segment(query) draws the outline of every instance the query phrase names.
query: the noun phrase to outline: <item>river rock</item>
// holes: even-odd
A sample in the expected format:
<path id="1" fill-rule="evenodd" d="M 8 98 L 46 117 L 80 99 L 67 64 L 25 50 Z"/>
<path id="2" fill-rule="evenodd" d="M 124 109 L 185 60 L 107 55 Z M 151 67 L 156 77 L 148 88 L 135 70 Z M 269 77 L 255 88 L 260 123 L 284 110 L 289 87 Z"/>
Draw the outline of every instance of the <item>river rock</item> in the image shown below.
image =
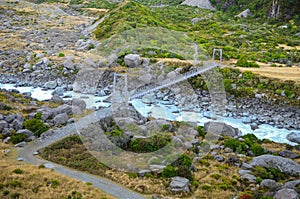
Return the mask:
<path id="1" fill-rule="evenodd" d="M 155 96 L 152 94 L 146 94 L 148 95 L 144 95 L 142 99 L 142 102 L 146 104 L 154 104 L 156 100 L 155 101 Z"/>
<path id="2" fill-rule="evenodd" d="M 239 134 L 239 130 L 238 129 L 224 123 L 220 122 L 208 122 L 204 124 L 204 131 L 208 133 L 212 133 L 218 135 L 222 135 L 226 136 L 233 137 L 237 136 Z"/>
<path id="3" fill-rule="evenodd" d="M 242 123 L 246 124 L 250 124 L 251 122 L 250 118 L 246 117 L 245 116 L 242 120 Z"/>
<path id="4" fill-rule="evenodd" d="M 69 119 L 67 113 L 63 113 L 56 115 L 53 119 L 54 124 L 57 125 L 61 125 L 67 123 L 68 119 Z"/>
<path id="5" fill-rule="evenodd" d="M 250 126 L 252 130 L 255 130 L 259 128 L 257 123 L 251 123 Z"/>
<path id="6" fill-rule="evenodd" d="M 286 137 L 289 141 L 294 142 L 298 144 L 300 144 L 300 133 L 296 132 L 291 132 L 291 133 L 286 136 L 288 137 Z"/>
<path id="7" fill-rule="evenodd" d="M 43 87 L 47 89 L 55 89 L 57 86 L 57 82 L 55 81 L 49 81 L 45 83 Z"/>
<path id="8" fill-rule="evenodd" d="M 260 155 L 262 156 L 255 157 L 250 163 L 251 166 L 259 166 L 263 167 L 268 168 L 272 167 L 278 169 L 282 172 L 288 175 L 297 176 L 299 176 L 300 174 L 300 165 L 292 160 L 290 159 L 285 158 L 277 156 L 271 155 Z"/>
<path id="9" fill-rule="evenodd" d="M 140 65 L 142 61 L 140 55 L 136 54 L 129 54 L 125 56 L 124 59 L 125 65 L 127 65 L 129 67 L 135 68 L 139 66 Z"/>
<path id="10" fill-rule="evenodd" d="M 190 182 L 189 181 L 187 178 L 182 178 L 184 177 L 175 176 L 177 177 L 173 177 L 171 182 L 170 185 L 172 191 L 175 192 L 188 192 L 190 191 L 188 186 Z"/>
<path id="11" fill-rule="evenodd" d="M 293 189 L 284 188 L 282 189 L 277 192 L 276 193 L 274 197 L 274 199 L 299 199 L 299 196 L 297 192 Z"/>

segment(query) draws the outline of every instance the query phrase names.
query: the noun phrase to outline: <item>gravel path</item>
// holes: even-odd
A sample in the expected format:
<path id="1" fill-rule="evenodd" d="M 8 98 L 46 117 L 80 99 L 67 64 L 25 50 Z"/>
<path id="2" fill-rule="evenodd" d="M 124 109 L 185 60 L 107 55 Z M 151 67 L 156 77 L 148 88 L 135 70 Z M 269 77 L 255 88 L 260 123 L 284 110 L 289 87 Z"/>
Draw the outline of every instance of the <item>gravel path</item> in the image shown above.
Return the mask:
<path id="1" fill-rule="evenodd" d="M 54 131 L 56 132 L 53 135 L 43 139 L 39 139 L 32 142 L 28 144 L 28 145 L 21 149 L 21 157 L 27 162 L 35 165 L 48 164 L 52 166 L 54 170 L 64 175 L 86 182 L 91 182 L 96 187 L 118 198 L 125 199 L 144 199 L 145 197 L 132 191 L 131 191 L 124 187 L 106 179 L 101 178 L 101 177 L 70 169 L 60 165 L 38 158 L 33 155 L 32 156 L 33 152 L 37 151 L 49 145 L 70 135 L 74 134 L 86 125 L 98 120 L 106 115 L 110 114 L 111 110 L 108 108 L 106 108 L 89 115 L 85 117 L 80 119 L 76 124 L 70 124 L 62 128 Z"/>

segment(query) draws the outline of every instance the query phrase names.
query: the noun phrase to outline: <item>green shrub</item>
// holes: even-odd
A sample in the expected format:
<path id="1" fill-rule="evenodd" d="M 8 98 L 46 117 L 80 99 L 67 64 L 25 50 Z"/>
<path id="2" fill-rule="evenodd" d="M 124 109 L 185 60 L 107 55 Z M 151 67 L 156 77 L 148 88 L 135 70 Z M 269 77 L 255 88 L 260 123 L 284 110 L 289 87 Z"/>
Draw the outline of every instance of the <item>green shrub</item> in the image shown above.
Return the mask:
<path id="1" fill-rule="evenodd" d="M 136 173 L 130 173 L 128 174 L 130 178 L 137 178 L 138 176 L 138 174 Z"/>
<path id="2" fill-rule="evenodd" d="M 66 55 L 63 53 L 61 51 L 58 55 L 58 57 L 64 57 Z"/>
<path id="3" fill-rule="evenodd" d="M 262 182 L 262 178 L 258 176 L 256 179 L 256 181 L 257 183 L 261 183 Z"/>
<path id="4" fill-rule="evenodd" d="M 258 144 L 253 144 L 250 148 L 250 149 L 253 153 L 255 156 L 259 156 L 264 154 L 265 152 L 264 148 Z"/>
<path id="5" fill-rule="evenodd" d="M 93 183 L 89 182 L 85 183 L 89 186 L 93 185 Z"/>
<path id="6" fill-rule="evenodd" d="M 255 168 L 254 166 L 253 173 L 254 175 L 258 177 L 261 177 L 263 179 L 273 179 L 273 175 L 267 171 L 264 167 L 256 166 Z"/>
<path id="7" fill-rule="evenodd" d="M 206 185 L 202 185 L 201 188 L 202 190 L 211 191 L 212 191 L 212 187 L 210 185 L 204 184 Z"/>
<path id="8" fill-rule="evenodd" d="M 227 147 L 230 148 L 235 152 L 241 153 L 245 153 L 247 150 L 246 144 L 235 139 L 231 138 L 227 140 L 226 140 L 224 144 L 226 148 Z"/>
<path id="9" fill-rule="evenodd" d="M 196 188 L 200 187 L 199 186 L 199 182 L 194 180 L 194 182 L 193 180 L 191 184 Z"/>
<path id="10" fill-rule="evenodd" d="M 0 190 L 4 188 L 4 184 L 0 183 Z"/>
<path id="11" fill-rule="evenodd" d="M 169 178 L 174 177 L 178 175 L 177 168 L 170 165 L 169 165 L 165 167 L 162 172 L 162 177 L 167 178 Z"/>
<path id="12" fill-rule="evenodd" d="M 22 174 L 23 172 L 24 171 L 18 168 L 14 170 L 13 169 L 13 173 L 18 174 Z"/>
<path id="13" fill-rule="evenodd" d="M 274 180 L 277 181 L 279 181 L 285 179 L 286 177 L 280 170 L 272 167 L 268 168 L 268 170 L 271 174 L 272 175 Z"/>
<path id="14" fill-rule="evenodd" d="M 187 155 L 185 154 L 183 154 L 179 156 L 177 160 L 172 163 L 172 166 L 185 166 L 189 168 L 190 167 L 192 163 L 192 159 Z"/>
<path id="15" fill-rule="evenodd" d="M 14 144 L 20 143 L 20 142 L 24 141 L 27 137 L 27 135 L 23 133 L 18 134 L 14 133 L 12 133 L 11 136 L 11 140 L 10 141 Z"/>
<path id="16" fill-rule="evenodd" d="M 210 164 L 207 160 L 201 159 L 197 162 L 200 164 L 204 166 L 209 167 L 210 165 Z"/>
<path id="17" fill-rule="evenodd" d="M 24 127 L 29 130 L 33 132 L 35 136 L 39 137 L 41 134 L 49 129 L 50 128 L 39 119 L 35 118 L 34 119 L 26 120 L 24 123 Z"/>
<path id="18" fill-rule="evenodd" d="M 2 192 L 3 196 L 7 196 L 10 192 L 7 190 L 5 190 Z"/>
<path id="19" fill-rule="evenodd" d="M 221 177 L 221 175 L 219 174 L 212 174 L 211 177 L 217 180 L 219 180 Z"/>
<path id="20" fill-rule="evenodd" d="M 67 199 L 82 199 L 82 194 L 81 193 L 74 190 L 75 191 L 71 191 L 73 192 L 69 195 L 68 195 Z"/>
<path id="21" fill-rule="evenodd" d="M 157 134 L 147 138 L 139 138 L 135 139 L 130 142 L 130 149 L 135 152 L 140 152 L 144 153 L 156 151 L 162 148 L 168 144 L 171 140 L 171 137 L 168 135 L 161 134 Z"/>
<path id="22" fill-rule="evenodd" d="M 205 137 L 206 133 L 204 130 L 204 127 L 202 126 L 198 126 L 194 128 L 197 130 L 199 136 L 203 138 Z"/>
<path id="23" fill-rule="evenodd" d="M 57 180 L 55 179 L 51 181 L 51 187 L 54 188 L 58 187 L 60 184 L 61 183 Z"/>

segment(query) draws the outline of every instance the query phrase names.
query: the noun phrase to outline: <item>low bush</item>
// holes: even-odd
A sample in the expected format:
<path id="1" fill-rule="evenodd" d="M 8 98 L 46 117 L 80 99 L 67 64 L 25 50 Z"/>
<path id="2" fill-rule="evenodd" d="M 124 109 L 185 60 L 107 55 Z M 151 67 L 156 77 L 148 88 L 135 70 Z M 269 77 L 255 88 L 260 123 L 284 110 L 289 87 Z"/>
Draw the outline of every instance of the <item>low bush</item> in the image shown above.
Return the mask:
<path id="1" fill-rule="evenodd" d="M 224 144 L 226 148 L 227 147 L 230 148 L 235 152 L 244 154 L 242 153 L 245 153 L 247 150 L 247 148 L 245 143 L 241 142 L 236 139 L 231 138 L 227 140 L 226 140 Z"/>
<path id="2" fill-rule="evenodd" d="M 24 141 L 27 137 L 27 135 L 22 133 L 19 134 L 13 133 L 11 135 L 11 140 L 10 141 L 14 144 L 20 143 L 20 142 Z"/>
<path id="3" fill-rule="evenodd" d="M 174 177 L 178 175 L 177 168 L 170 165 L 169 165 L 165 167 L 162 172 L 162 177 L 165 178 L 169 178 Z"/>
<path id="4" fill-rule="evenodd" d="M 13 173 L 18 174 L 22 174 L 23 172 L 24 171 L 18 168 L 14 170 L 13 169 Z"/>
<path id="5" fill-rule="evenodd" d="M 50 128 L 39 119 L 35 118 L 34 119 L 30 119 L 25 121 L 24 123 L 24 127 L 29 130 L 33 132 L 35 136 L 39 137 L 41 134 L 49 129 Z"/>
<path id="6" fill-rule="evenodd" d="M 253 144 L 250 148 L 250 149 L 253 153 L 255 156 L 259 156 L 264 154 L 265 152 L 264 148 L 258 144 Z"/>

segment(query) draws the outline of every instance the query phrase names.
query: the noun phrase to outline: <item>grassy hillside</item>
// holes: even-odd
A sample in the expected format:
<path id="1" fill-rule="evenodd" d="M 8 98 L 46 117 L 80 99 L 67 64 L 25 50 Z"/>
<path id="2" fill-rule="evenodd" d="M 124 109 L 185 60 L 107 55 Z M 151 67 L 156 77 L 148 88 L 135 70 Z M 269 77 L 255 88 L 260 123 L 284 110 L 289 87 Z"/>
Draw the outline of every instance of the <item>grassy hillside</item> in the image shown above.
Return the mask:
<path id="1" fill-rule="evenodd" d="M 94 32 L 97 39 L 109 38 L 111 36 L 119 33 L 123 31 L 132 29 L 137 28 L 157 26 L 162 27 L 166 27 L 167 23 L 157 17 L 156 14 L 149 10 L 144 6 L 138 3 L 134 2 L 129 2 L 117 9 L 110 12 L 110 16 L 103 21 L 97 28 L 95 32 Z"/>
<path id="2" fill-rule="evenodd" d="M 211 3 L 217 6 L 218 9 L 225 11 L 230 14 L 233 15 L 237 14 L 242 11 L 248 8 L 251 10 L 254 15 L 254 17 L 266 17 L 270 16 L 271 9 L 273 2 L 273 0 L 251 0 L 253 1 L 245 0 L 211 0 Z M 280 12 L 279 19 L 285 21 L 287 21 L 292 19 L 297 20 L 299 21 L 299 17 L 300 1 L 296 0 L 277 0 L 278 4 L 280 7 Z"/>

